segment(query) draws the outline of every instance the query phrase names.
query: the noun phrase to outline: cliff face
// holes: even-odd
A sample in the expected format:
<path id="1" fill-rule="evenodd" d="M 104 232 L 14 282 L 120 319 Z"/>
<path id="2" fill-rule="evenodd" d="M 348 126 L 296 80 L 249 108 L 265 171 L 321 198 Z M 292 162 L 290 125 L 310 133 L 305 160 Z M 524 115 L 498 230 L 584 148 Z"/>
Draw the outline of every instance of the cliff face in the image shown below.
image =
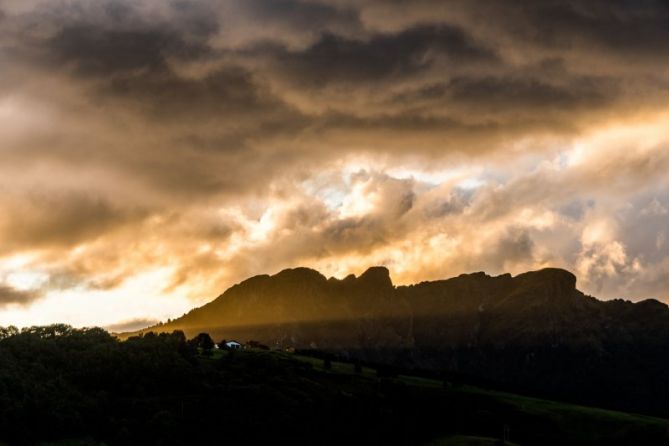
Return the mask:
<path id="1" fill-rule="evenodd" d="M 446 280 L 427 282 L 409 286 L 394 287 L 386 267 L 372 267 L 359 277 L 349 276 L 342 280 L 328 279 L 316 271 L 305 268 L 288 269 L 273 276 L 256 276 L 232 287 L 212 302 L 172 322 L 150 329 L 160 331 L 183 330 L 190 336 L 206 330 L 216 338 L 252 339 L 277 348 L 287 347 L 356 350 L 405 349 L 421 350 L 490 347 L 546 345 L 568 345 L 598 350 L 612 337 L 637 335 L 640 330 L 653 330 L 657 333 L 666 333 L 669 319 L 667 306 L 654 300 L 633 304 L 625 301 L 603 302 L 587 296 L 576 289 L 576 276 L 564 270 L 548 269 L 512 276 L 508 274 L 494 277 L 481 273 L 468 274 Z M 638 322 L 645 319 L 652 321 L 652 327 L 645 327 Z"/>
<path id="2" fill-rule="evenodd" d="M 288 269 L 273 276 L 256 276 L 232 287 L 212 302 L 187 314 L 181 318 L 150 330 L 170 331 L 176 329 L 184 330 L 189 336 L 205 330 L 217 338 L 248 340 L 252 339 L 277 348 L 287 347 L 308 348 L 358 348 L 362 346 L 395 347 L 404 343 L 410 334 L 411 310 L 407 303 L 399 296 L 386 268 L 376 267 L 368 270 L 359 277 L 349 276 L 343 280 L 327 279 L 318 272 L 305 268 Z"/>

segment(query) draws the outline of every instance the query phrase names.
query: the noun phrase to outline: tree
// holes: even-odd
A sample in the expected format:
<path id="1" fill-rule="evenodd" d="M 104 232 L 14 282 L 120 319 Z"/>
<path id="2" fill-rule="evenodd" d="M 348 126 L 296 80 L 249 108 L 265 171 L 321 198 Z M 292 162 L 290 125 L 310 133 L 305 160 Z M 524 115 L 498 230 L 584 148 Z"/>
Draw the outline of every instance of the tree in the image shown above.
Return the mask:
<path id="1" fill-rule="evenodd" d="M 10 327 L 0 327 L 0 340 L 18 335 L 20 331 L 17 327 L 13 326 L 8 326 Z"/>
<path id="2" fill-rule="evenodd" d="M 208 333 L 200 333 L 194 338 L 189 341 L 189 343 L 202 350 L 205 355 L 210 355 L 212 350 L 215 346 L 214 342 Z"/>

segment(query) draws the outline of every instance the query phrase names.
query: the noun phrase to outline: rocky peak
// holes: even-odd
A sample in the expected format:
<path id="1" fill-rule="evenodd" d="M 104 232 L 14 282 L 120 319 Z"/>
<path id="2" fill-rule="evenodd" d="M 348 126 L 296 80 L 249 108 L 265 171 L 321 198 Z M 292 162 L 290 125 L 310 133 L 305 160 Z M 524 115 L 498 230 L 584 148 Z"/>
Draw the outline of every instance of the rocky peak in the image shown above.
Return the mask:
<path id="1" fill-rule="evenodd" d="M 389 271 L 386 267 L 380 266 L 374 266 L 366 270 L 357 280 L 361 283 L 366 287 L 371 287 L 373 286 L 379 289 L 393 288 L 392 280 L 391 280 Z"/>
<path id="2" fill-rule="evenodd" d="M 557 268 L 548 268 L 540 270 L 524 273 L 513 278 L 515 287 L 514 295 L 523 295 L 532 296 L 534 300 L 541 298 L 556 302 L 565 300 L 573 297 L 576 291 L 576 279 L 575 275 L 568 271 Z"/>
<path id="3" fill-rule="evenodd" d="M 300 282 L 304 283 L 317 282 L 326 282 L 327 279 L 319 271 L 304 267 L 297 267 L 299 268 L 284 269 L 272 277 L 276 280 L 280 280 L 288 282 Z"/>

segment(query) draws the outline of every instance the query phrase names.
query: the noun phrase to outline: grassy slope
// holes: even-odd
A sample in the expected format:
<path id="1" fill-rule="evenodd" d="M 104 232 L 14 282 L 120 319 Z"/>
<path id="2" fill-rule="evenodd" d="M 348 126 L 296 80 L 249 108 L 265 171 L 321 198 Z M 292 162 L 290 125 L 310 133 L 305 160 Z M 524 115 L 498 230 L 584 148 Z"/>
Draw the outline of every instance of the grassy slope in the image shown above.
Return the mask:
<path id="1" fill-rule="evenodd" d="M 590 442 L 597 443 L 609 438 L 623 436 L 634 432 L 649 429 L 667 431 L 667 444 L 669 444 L 669 422 L 659 418 L 582 406 L 478 388 L 470 386 L 461 386 L 444 391 L 463 398 L 482 397 L 512 408 L 520 414 L 543 420 L 547 425 L 554 426 L 567 436 L 568 441 L 576 443 Z M 431 444 L 444 445 L 478 445 L 493 444 L 494 440 L 482 438 L 461 436 L 453 437 L 448 436 Z M 443 382 L 436 380 L 417 376 L 399 375 L 396 379 L 408 385 L 426 388 L 443 389 Z M 354 373 L 352 364 L 333 361 L 329 372 L 350 374 Z M 313 364 L 314 368 L 324 371 L 323 360 L 304 356 L 290 355 Z M 376 379 L 376 370 L 364 366 L 361 376 L 370 379 Z"/>
<path id="2" fill-rule="evenodd" d="M 648 431 L 667 432 L 667 420 L 650 417 L 599 409 L 499 392 L 468 386 L 452 386 L 445 389 L 442 381 L 416 376 L 400 375 L 390 380 L 405 386 L 415 392 L 427 393 L 445 398 L 464 412 L 463 419 L 474 420 L 474 425 L 490 423 L 491 418 L 509 425 L 511 442 L 507 442 L 506 446 L 542 444 L 556 444 L 555 439 L 560 438 L 559 444 L 581 445 L 600 444 L 629 444 L 617 442 L 619 438 L 635 438 L 637 431 L 642 439 Z M 325 370 L 323 360 L 315 358 L 280 352 L 249 351 L 248 353 L 270 358 L 303 361 L 311 364 L 314 370 L 324 374 L 321 380 L 323 385 L 335 385 L 341 393 L 361 394 L 375 388 L 384 380 L 377 377 L 375 368 L 364 367 L 359 375 L 355 373 L 353 364 L 333 361 L 329 370 Z M 426 445 L 465 446 L 482 446 L 498 444 L 493 434 L 483 436 L 472 431 L 471 425 L 456 433 L 447 430 L 442 431 L 444 436 L 428 441 Z M 71 445 L 81 446 L 98 444 L 84 440 L 64 441 L 51 444 L 60 446 Z M 228 353 L 215 350 L 210 360 L 217 361 Z M 656 444 L 645 441 L 637 444 Z M 547 441 L 542 441 L 542 434 Z M 325 379 L 328 375 L 333 379 Z"/>
<path id="3" fill-rule="evenodd" d="M 506 403 L 525 413 L 548 420 L 553 424 L 559 426 L 564 433 L 571 433 L 571 440 L 583 441 L 584 438 L 590 441 L 601 441 L 603 434 L 617 436 L 638 429 L 650 428 L 664 430 L 669 429 L 669 423 L 665 420 L 659 418 L 589 407 L 566 403 L 546 400 L 499 392 L 468 387 L 460 391 L 472 394 L 482 394 Z"/>

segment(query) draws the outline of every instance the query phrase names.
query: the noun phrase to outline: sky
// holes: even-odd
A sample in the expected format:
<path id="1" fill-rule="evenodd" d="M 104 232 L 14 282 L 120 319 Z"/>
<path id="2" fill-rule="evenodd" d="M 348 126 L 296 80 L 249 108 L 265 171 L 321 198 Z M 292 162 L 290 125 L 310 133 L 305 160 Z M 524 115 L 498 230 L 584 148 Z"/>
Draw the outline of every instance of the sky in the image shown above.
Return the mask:
<path id="1" fill-rule="evenodd" d="M 520 1 L 461 0 L 0 0 L 0 325 L 27 325 L 63 322 L 75 325 L 132 329 L 177 316 L 216 297 L 228 287 L 252 275 L 277 272 L 287 267 L 308 266 L 335 277 L 361 273 L 371 265 L 386 265 L 397 285 L 479 271 L 514 274 L 551 265 L 575 272 L 579 288 L 602 299 L 669 299 L 669 4 L 661 0 Z"/>

